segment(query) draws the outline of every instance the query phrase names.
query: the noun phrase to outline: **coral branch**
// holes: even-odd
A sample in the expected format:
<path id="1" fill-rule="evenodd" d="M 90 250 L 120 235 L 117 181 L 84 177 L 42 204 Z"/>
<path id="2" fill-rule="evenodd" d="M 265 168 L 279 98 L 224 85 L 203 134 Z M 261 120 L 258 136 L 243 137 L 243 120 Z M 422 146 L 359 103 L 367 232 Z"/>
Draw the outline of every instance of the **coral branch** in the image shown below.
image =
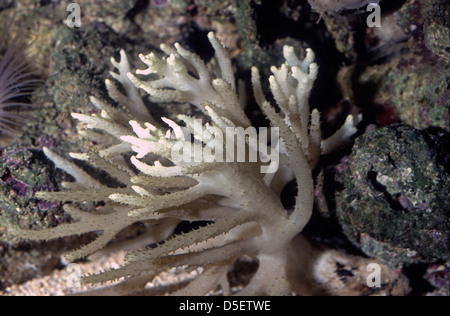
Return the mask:
<path id="1" fill-rule="evenodd" d="M 143 293 L 145 284 L 162 272 L 175 268 L 199 272 L 189 280 L 154 289 L 152 294 L 174 289 L 174 294 L 206 294 L 220 286 L 225 294 L 233 293 L 226 274 L 236 260 L 244 256 L 257 260 L 259 265 L 249 284 L 242 289 L 241 294 L 290 294 L 298 282 L 288 276 L 288 267 L 292 267 L 291 245 L 293 241 L 306 225 L 311 217 L 314 199 L 312 169 L 316 166 L 321 153 L 327 153 L 355 133 L 353 118 L 349 117 L 343 127 L 327 140 L 321 140 L 320 115 L 316 109 L 310 111 L 309 94 L 319 71 L 312 50 L 307 49 L 305 59 L 299 60 L 292 47 L 284 47 L 285 64 L 271 68 L 273 75 L 269 78 L 270 88 L 280 111 L 270 104 L 263 90 L 258 68 L 252 68 L 252 82 L 255 99 L 273 127 L 271 141 L 263 137 L 256 141 L 257 134 L 243 110 L 237 91 L 231 62 L 225 49 L 211 32 L 208 37 L 215 51 L 215 57 L 208 66 L 198 56 L 179 45 L 160 47 L 169 56 L 160 58 L 153 53 L 139 56 L 149 68 L 136 72 L 152 79 L 143 79 L 131 74 L 125 52 L 120 52 L 120 62 L 111 60 L 118 73 L 112 73 L 113 78 L 124 87 L 126 95 L 121 93 L 111 81 L 107 81 L 109 95 L 129 111 L 124 112 L 97 99 L 90 100 L 100 111 L 100 115 L 72 114 L 85 129 L 84 136 L 96 141 L 104 140 L 103 149 L 70 156 L 88 162 L 118 181 L 104 184 L 73 163 L 46 149 L 45 154 L 56 166 L 74 177 L 75 182 L 66 186 L 68 190 L 57 192 L 38 192 L 38 198 L 69 203 L 64 207 L 74 218 L 74 222 L 41 231 L 17 229 L 12 233 L 24 239 L 49 239 L 92 232 L 97 232 L 97 238 L 69 254 L 68 259 L 84 257 L 103 247 L 121 230 L 137 221 L 163 227 L 164 239 L 150 248 L 133 251 L 127 255 L 128 263 L 121 268 L 85 277 L 83 282 L 92 283 L 129 278 L 106 291 Z M 138 89 L 146 91 L 152 99 L 162 102 L 190 102 L 211 119 L 210 123 L 199 123 L 194 117 L 179 115 L 175 118 L 162 118 L 165 127 L 155 123 L 142 102 Z M 288 212 L 280 202 L 280 191 L 294 178 L 298 188 L 294 209 Z M 195 220 L 204 225 L 187 233 L 171 236 L 174 223 Z M 73 203 L 102 202 L 96 209 L 86 212 L 77 209 Z M 271 165 L 263 165 L 273 156 L 281 156 Z M 223 138 L 218 146 L 213 141 L 218 135 Z M 182 154 L 177 156 L 175 149 L 182 149 Z M 206 158 L 198 152 L 211 154 Z"/>

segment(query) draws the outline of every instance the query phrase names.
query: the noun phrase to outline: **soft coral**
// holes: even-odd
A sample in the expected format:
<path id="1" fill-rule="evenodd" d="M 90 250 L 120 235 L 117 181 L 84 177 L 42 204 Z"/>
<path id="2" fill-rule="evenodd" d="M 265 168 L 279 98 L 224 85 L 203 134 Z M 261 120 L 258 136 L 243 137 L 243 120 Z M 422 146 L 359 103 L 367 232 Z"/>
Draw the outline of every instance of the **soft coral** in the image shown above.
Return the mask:
<path id="1" fill-rule="evenodd" d="M 85 283 L 94 283 L 128 277 L 124 282 L 103 292 L 119 294 L 143 292 L 145 284 L 162 272 L 175 267 L 183 267 L 189 271 L 202 268 L 197 277 L 173 294 L 206 294 L 220 286 L 224 294 L 231 294 L 227 273 L 236 260 L 244 256 L 250 256 L 258 261 L 258 267 L 249 284 L 241 290 L 239 294 L 288 294 L 298 289 L 309 246 L 305 238 L 296 237 L 310 220 L 314 198 L 312 173 L 321 153 L 330 151 L 356 131 L 352 117 L 348 118 L 344 126 L 328 139 L 321 140 L 319 111 L 313 110 L 310 118 L 309 94 L 318 71 L 313 52 L 309 49 L 304 60 L 298 60 L 292 47 L 284 47 L 285 63 L 279 68 L 273 67 L 269 85 L 280 110 L 279 114 L 265 98 L 257 69 L 252 69 L 252 81 L 256 101 L 273 126 L 279 128 L 279 144 L 280 164 L 275 173 L 261 174 L 262 162 L 222 162 L 174 161 L 171 150 L 180 139 L 173 138 L 181 129 L 180 123 L 164 119 L 171 129 L 166 130 L 153 121 L 137 92 L 137 88 L 143 89 L 160 102 L 191 102 L 209 117 L 213 125 L 207 124 L 200 127 L 203 132 L 217 127 L 225 132 L 226 128 L 246 127 L 250 121 L 243 112 L 235 86 L 235 80 L 230 61 L 225 50 L 211 33 L 209 38 L 216 52 L 216 64 L 209 69 L 199 57 L 178 45 L 161 47 L 170 57 L 160 58 L 153 54 L 140 57 L 150 67 L 139 74 L 156 74 L 160 78 L 144 82 L 130 73 L 126 55 L 122 52 L 120 62 L 112 61 L 119 73 L 112 76 L 125 87 L 126 96 L 108 80 L 107 85 L 111 97 L 127 106 L 129 112 L 125 112 L 93 98 L 93 103 L 100 111 L 100 115 L 72 114 L 88 128 L 86 135 L 94 142 L 105 145 L 104 149 L 83 154 L 71 154 L 75 158 L 85 160 L 105 171 L 122 184 L 103 184 L 74 164 L 45 148 L 44 152 L 56 165 L 74 177 L 75 183 L 65 183 L 66 190 L 59 192 L 37 192 L 36 197 L 50 201 L 73 202 L 65 206 L 65 210 L 73 216 L 75 222 L 40 231 L 15 229 L 11 232 L 22 239 L 41 240 L 98 231 L 99 237 L 67 256 L 71 260 L 86 256 L 105 246 L 118 232 L 135 222 L 147 222 L 155 227 L 155 241 L 160 243 L 150 249 L 133 251 L 127 255 L 128 263 L 121 268 L 82 278 Z M 280 199 L 281 188 L 295 178 L 298 187 L 294 210 L 289 213 L 283 206 Z M 211 223 L 181 235 L 170 236 L 176 223 L 186 221 L 203 221 Z M 103 201 L 101 211 L 88 213 L 76 207 L 76 202 Z M 196 138 L 197 132 L 192 117 L 179 114 L 178 118 Z M 165 293 L 169 288 L 153 289 L 152 293 Z M 197 142 L 197 146 L 208 147 L 207 143 Z M 250 140 L 243 146 L 252 147 Z M 125 153 L 135 152 L 131 158 Z"/>

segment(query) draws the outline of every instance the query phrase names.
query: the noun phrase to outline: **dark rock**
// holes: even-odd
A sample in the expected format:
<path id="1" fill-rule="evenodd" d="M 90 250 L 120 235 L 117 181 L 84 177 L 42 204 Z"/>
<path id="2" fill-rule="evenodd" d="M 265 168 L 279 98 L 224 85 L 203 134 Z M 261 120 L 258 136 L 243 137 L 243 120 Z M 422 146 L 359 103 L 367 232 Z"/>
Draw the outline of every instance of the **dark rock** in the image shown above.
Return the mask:
<path id="1" fill-rule="evenodd" d="M 337 181 L 341 182 L 345 189 L 337 194 L 337 216 L 347 237 L 361 248 L 367 255 L 376 257 L 392 266 L 397 266 L 409 262 L 433 262 L 447 259 L 450 227 L 449 217 L 450 213 L 450 179 L 448 175 L 448 162 L 450 155 L 448 143 L 450 134 L 444 130 L 436 129 L 421 131 L 406 125 L 396 125 L 391 127 L 381 128 L 363 135 L 357 139 L 350 158 L 337 169 Z"/>

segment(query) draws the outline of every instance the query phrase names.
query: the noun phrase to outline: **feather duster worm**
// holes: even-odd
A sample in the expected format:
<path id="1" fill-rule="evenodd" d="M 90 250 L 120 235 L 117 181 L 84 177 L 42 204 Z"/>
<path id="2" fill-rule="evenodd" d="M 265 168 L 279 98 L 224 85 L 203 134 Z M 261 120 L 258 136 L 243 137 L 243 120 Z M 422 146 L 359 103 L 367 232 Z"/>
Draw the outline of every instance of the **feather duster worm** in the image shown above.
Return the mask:
<path id="1" fill-rule="evenodd" d="M 2 31 L 0 35 L 0 131 L 1 145 L 4 145 L 7 139 L 17 136 L 26 117 L 23 111 L 30 108 L 31 104 L 29 98 L 37 85 L 38 81 L 34 72 L 30 69 L 25 51 L 27 46 L 22 44 L 17 35 L 11 40 L 8 40 L 10 33 L 13 18 L 9 18 L 5 23 L 0 23 Z"/>

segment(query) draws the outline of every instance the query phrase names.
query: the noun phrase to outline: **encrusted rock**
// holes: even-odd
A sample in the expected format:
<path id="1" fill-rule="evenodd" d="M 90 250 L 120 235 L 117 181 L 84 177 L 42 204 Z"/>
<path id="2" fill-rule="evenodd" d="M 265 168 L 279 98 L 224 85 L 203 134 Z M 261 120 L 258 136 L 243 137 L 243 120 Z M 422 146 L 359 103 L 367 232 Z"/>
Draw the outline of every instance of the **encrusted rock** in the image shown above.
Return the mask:
<path id="1" fill-rule="evenodd" d="M 406 125 L 397 125 L 392 127 L 382 128 L 365 134 L 357 139 L 351 157 L 342 163 L 337 170 L 337 179 L 346 188 L 337 195 L 337 215 L 345 233 L 354 243 L 359 245 L 367 255 L 376 257 L 391 266 L 399 266 L 404 263 L 413 262 L 433 262 L 446 259 L 448 255 L 450 200 L 449 194 L 450 182 L 448 175 L 449 167 L 449 154 L 448 145 L 450 134 L 440 129 L 418 130 Z"/>

